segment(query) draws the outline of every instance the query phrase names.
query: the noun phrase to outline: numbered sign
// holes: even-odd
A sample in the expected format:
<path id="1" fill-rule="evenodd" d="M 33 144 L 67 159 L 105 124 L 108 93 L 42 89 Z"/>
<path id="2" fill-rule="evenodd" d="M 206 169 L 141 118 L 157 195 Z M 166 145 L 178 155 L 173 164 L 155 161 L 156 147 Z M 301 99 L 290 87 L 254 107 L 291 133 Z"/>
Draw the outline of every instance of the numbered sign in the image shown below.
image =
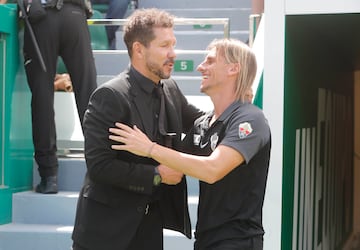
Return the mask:
<path id="1" fill-rule="evenodd" d="M 193 60 L 175 60 L 174 71 L 177 72 L 190 72 L 194 70 L 194 64 Z"/>
<path id="2" fill-rule="evenodd" d="M 197 25 L 193 25 L 193 28 L 196 29 L 211 29 L 212 27 L 212 25 L 210 24 L 201 24 Z"/>

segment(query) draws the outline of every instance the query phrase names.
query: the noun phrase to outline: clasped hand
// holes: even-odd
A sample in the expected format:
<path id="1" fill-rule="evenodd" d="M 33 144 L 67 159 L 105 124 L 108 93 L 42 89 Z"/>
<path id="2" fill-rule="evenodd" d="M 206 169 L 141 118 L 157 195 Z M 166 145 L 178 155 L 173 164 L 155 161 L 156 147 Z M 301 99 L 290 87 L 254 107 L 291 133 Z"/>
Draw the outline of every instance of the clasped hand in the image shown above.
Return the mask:
<path id="1" fill-rule="evenodd" d="M 110 128 L 108 132 L 113 133 L 109 137 L 109 139 L 123 144 L 112 145 L 111 148 L 115 150 L 124 150 L 140 156 L 151 157 L 151 151 L 154 147 L 154 143 L 140 130 L 136 126 L 135 124 L 133 128 L 121 123 L 115 123 L 116 128 Z M 162 182 L 169 185 L 173 185 L 178 184 L 182 179 L 183 175 L 184 174 L 180 172 L 167 167 L 167 166 L 160 164 L 158 167 L 160 174 L 162 178 Z"/>

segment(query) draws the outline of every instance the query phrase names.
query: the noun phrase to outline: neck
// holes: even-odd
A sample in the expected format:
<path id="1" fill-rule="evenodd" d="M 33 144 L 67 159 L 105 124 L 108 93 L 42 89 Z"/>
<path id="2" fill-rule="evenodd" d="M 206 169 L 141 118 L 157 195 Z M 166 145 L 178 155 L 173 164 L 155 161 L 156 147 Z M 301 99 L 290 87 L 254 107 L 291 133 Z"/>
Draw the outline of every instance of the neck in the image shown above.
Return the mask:
<path id="1" fill-rule="evenodd" d="M 151 72 L 145 67 L 144 67 L 140 64 L 132 63 L 132 66 L 141 74 L 147 78 L 151 80 L 156 84 L 158 84 L 159 83 L 161 79 L 157 76 L 155 75 Z"/>
<path id="2" fill-rule="evenodd" d="M 231 95 L 226 95 L 222 93 L 222 94 L 210 96 L 214 106 L 214 114 L 213 119 L 215 119 L 215 120 L 232 104 L 236 99 L 233 93 L 229 94 Z"/>

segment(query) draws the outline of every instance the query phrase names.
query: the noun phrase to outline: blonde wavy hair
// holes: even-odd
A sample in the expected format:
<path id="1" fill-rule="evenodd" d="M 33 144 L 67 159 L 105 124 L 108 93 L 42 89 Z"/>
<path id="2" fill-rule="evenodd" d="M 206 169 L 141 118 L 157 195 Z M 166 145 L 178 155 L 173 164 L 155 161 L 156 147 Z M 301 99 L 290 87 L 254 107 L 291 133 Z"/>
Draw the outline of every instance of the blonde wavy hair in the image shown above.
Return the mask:
<path id="1" fill-rule="evenodd" d="M 225 39 L 216 39 L 212 41 L 209 45 L 207 49 L 210 50 L 216 47 L 217 56 L 223 56 L 226 63 L 235 63 L 239 64 L 240 71 L 237 77 L 236 82 L 235 91 L 236 99 L 244 102 L 247 98 L 246 96 L 253 92 L 251 90 L 256 74 L 257 70 L 257 66 L 256 57 L 252 49 L 246 44 L 240 41 L 241 40 L 223 38 Z"/>

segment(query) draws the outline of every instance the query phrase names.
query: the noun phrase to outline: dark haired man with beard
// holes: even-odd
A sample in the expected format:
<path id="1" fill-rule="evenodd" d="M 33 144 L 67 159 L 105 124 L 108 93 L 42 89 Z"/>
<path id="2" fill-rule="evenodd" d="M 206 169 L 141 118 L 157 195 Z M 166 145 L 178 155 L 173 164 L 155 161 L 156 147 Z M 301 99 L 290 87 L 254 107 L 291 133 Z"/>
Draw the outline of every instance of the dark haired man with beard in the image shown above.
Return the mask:
<path id="1" fill-rule="evenodd" d="M 79 197 L 73 235 L 73 249 L 110 250 L 163 250 L 163 227 L 181 232 L 191 238 L 191 229 L 187 204 L 186 180 L 182 173 L 170 169 L 147 157 L 136 156 L 127 152 L 113 150 L 109 138 L 109 128 L 119 121 L 130 126 L 136 124 L 154 141 L 162 145 L 170 146 L 181 151 L 181 134 L 191 128 L 195 119 L 201 115 L 200 111 L 188 103 L 175 82 L 170 77 L 174 64 L 175 55 L 174 48 L 176 41 L 173 31 L 173 17 L 167 12 L 155 9 L 144 9 L 133 12 L 124 28 L 124 37 L 131 63 L 130 67 L 113 79 L 99 87 L 91 96 L 84 120 L 85 155 L 87 166 L 85 181 Z M 164 109 L 165 117 L 161 114 Z"/>

